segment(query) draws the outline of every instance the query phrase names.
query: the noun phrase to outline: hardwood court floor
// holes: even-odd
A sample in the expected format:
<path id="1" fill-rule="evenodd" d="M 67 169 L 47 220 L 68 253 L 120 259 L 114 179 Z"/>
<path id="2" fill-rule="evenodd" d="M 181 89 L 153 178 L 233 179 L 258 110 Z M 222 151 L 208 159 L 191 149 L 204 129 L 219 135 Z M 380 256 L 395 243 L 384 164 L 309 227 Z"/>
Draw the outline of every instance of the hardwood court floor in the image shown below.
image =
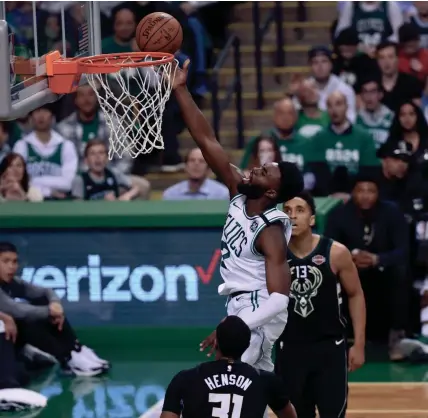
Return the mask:
<path id="1" fill-rule="evenodd" d="M 428 418 L 428 383 L 351 383 L 347 415 L 348 418 L 388 418 L 392 417 L 409 418 Z M 269 418 L 275 418 L 272 413 Z"/>

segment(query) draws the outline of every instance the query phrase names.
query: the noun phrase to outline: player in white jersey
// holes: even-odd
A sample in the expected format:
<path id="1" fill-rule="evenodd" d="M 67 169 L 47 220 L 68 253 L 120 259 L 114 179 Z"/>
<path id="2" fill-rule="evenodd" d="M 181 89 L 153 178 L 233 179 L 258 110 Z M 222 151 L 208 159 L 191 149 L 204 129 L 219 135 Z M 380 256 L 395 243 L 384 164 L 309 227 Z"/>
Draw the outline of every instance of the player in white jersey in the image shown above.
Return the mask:
<path id="1" fill-rule="evenodd" d="M 245 177 L 230 165 L 227 154 L 217 140 L 211 127 L 193 100 L 186 87 L 188 61 L 182 69 L 177 68 L 173 85 L 174 93 L 186 125 L 208 164 L 214 172 L 229 188 L 231 200 L 221 243 L 222 258 L 220 271 L 224 282 L 219 288 L 219 294 L 227 296 L 227 307 L 228 315 L 236 315 L 242 318 L 252 331 L 251 344 L 241 360 L 263 370 L 272 371 L 271 351 L 274 343 L 281 334 L 286 324 L 287 318 L 288 297 L 290 286 L 290 274 L 286 258 L 287 242 L 291 232 L 290 221 L 284 213 L 276 209 L 276 204 L 289 200 L 303 190 L 303 178 L 295 164 L 285 162 L 268 164 L 254 169 Z M 201 349 L 215 346 L 215 331 L 201 345 Z"/>

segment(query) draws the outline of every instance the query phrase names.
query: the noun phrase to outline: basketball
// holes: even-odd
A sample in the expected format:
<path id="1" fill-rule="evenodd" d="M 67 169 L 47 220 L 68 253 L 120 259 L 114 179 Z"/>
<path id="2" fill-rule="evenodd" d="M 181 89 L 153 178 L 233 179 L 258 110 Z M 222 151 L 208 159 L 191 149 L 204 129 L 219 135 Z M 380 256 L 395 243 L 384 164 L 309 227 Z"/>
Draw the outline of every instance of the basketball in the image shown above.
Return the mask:
<path id="1" fill-rule="evenodd" d="M 183 39 L 183 32 L 181 26 L 177 20 L 169 14 L 158 12 L 147 15 L 140 21 L 136 29 L 136 42 L 139 48 L 143 52 L 164 52 L 172 54 L 176 53 L 180 49 Z"/>

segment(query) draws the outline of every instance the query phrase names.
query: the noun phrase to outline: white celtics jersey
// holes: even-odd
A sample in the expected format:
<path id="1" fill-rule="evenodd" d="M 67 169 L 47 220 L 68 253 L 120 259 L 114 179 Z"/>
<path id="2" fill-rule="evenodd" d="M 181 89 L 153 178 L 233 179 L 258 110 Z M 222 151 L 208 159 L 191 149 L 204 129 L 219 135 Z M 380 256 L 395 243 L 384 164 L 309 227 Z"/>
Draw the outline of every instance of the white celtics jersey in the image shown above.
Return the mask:
<path id="1" fill-rule="evenodd" d="M 275 207 L 264 212 L 262 216 L 255 216 L 251 217 L 246 214 L 245 204 L 246 198 L 244 195 L 237 195 L 231 200 L 226 222 L 223 231 L 221 243 L 221 257 L 220 272 L 224 283 L 219 286 L 218 291 L 220 295 L 228 295 L 234 292 L 241 291 L 251 291 L 260 290 L 266 288 L 265 259 L 263 255 L 259 254 L 255 246 L 257 238 L 263 229 L 272 223 L 280 221 L 284 226 L 284 232 L 288 244 L 291 234 L 291 223 L 287 215 L 283 212 Z"/>

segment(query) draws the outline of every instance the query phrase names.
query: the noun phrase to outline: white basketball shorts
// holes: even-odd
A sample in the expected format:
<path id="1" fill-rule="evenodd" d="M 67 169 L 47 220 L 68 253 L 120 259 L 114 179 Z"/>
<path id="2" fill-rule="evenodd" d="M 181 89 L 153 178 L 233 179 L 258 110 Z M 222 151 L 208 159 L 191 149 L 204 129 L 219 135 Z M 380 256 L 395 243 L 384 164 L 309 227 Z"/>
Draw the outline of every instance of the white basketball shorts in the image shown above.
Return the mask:
<path id="1" fill-rule="evenodd" d="M 285 311 L 263 326 L 253 330 L 252 329 L 250 345 L 242 357 L 242 361 L 249 364 L 258 369 L 273 372 L 274 366 L 271 358 L 273 345 L 282 333 L 287 322 L 287 311 Z M 246 314 L 257 310 L 262 304 L 266 302 L 269 296 L 267 289 L 255 291 L 242 294 L 233 298 L 229 297 L 227 305 L 227 314 L 242 317 Z"/>

